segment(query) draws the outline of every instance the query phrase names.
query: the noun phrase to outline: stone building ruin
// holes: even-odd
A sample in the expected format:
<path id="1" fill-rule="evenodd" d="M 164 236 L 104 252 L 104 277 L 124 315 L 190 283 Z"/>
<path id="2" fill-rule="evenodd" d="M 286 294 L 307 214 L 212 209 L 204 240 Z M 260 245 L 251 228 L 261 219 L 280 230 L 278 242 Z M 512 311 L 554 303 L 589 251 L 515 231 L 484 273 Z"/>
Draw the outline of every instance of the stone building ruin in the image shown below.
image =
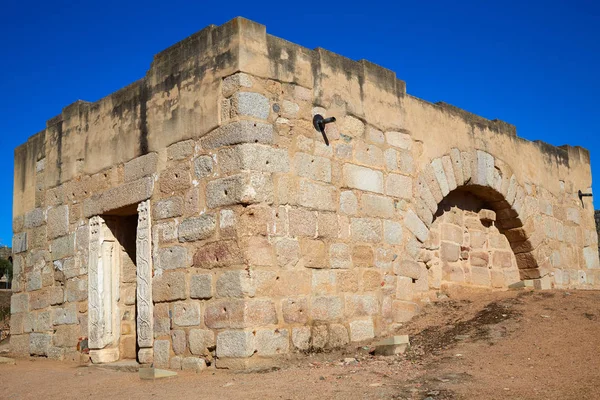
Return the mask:
<path id="1" fill-rule="evenodd" d="M 77 101 L 48 121 L 46 128 L 15 149 L 13 243 L 14 277 L 11 310 L 11 346 L 16 353 L 72 360 L 86 337 L 93 363 L 132 359 L 164 368 L 188 368 L 205 359 L 229 369 L 274 362 L 280 354 L 332 347 L 389 334 L 441 291 L 461 285 L 501 290 L 524 279 L 534 279 L 538 287 L 600 288 L 598 244 L 592 200 L 577 193 L 592 191 L 589 152 L 581 147 L 555 146 L 518 137 L 514 126 L 498 120 L 487 120 L 442 102 L 433 104 L 407 94 L 405 84 L 391 71 L 363 60 L 356 62 L 319 48 L 313 51 L 266 34 L 265 26 L 238 17 L 222 26 L 210 26 L 156 55 L 144 78 L 96 102 Z M 320 133 L 312 123 L 316 114 L 337 118 Z"/>

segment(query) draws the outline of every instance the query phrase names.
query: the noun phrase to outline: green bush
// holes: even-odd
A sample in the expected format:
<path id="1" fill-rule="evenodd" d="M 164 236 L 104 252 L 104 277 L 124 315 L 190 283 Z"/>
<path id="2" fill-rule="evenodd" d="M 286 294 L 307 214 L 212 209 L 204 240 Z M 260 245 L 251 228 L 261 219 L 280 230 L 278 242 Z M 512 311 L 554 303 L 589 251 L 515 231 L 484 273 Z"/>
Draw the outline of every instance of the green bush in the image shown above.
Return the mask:
<path id="1" fill-rule="evenodd" d="M 0 259 L 0 278 L 1 278 L 6 275 L 8 279 L 9 283 L 12 280 L 13 276 L 13 268 L 12 264 L 9 260 L 5 259 Z"/>

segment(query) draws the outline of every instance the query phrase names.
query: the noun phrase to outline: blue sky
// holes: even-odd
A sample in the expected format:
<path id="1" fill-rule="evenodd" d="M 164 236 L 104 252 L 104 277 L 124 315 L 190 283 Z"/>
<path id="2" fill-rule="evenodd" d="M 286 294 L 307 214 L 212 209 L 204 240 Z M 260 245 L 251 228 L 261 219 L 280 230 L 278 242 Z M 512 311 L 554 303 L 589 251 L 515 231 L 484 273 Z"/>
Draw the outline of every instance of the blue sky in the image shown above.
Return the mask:
<path id="1" fill-rule="evenodd" d="M 142 77 L 148 68 L 154 54 L 210 24 L 219 25 L 239 15 L 266 25 L 269 33 L 310 48 L 322 47 L 356 60 L 363 58 L 395 71 L 398 77 L 406 81 L 408 93 L 434 102 L 442 100 L 488 118 L 498 118 L 516 125 L 518 135 L 531 140 L 540 139 L 555 145 L 581 145 L 591 150 L 593 175 L 600 177 L 600 152 L 598 98 L 600 90 L 600 1 L 491 2 L 475 1 L 302 2 L 218 1 L 127 1 L 47 2 L 3 0 L 0 16 L 0 115 L 2 122 L 0 141 L 0 171 L 4 195 L 0 199 L 0 243 L 9 244 L 11 236 L 13 149 L 45 126 L 45 121 L 60 113 L 62 108 L 78 99 L 94 101 Z"/>

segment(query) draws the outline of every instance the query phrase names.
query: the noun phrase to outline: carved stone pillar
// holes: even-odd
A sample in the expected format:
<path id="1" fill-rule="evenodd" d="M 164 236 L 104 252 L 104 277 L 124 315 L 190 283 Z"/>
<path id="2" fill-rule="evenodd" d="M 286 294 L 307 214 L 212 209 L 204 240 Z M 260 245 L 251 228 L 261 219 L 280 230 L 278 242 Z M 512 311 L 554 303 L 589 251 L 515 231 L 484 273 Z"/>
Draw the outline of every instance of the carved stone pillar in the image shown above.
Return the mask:
<path id="1" fill-rule="evenodd" d="M 136 290 L 137 300 L 137 341 L 140 349 L 139 356 L 140 362 L 145 362 L 150 355 L 149 352 L 153 345 L 153 314 L 152 291 L 152 274 L 153 270 L 151 248 L 151 233 L 150 200 L 142 201 L 138 206 L 138 219 L 136 243 L 137 288 Z"/>

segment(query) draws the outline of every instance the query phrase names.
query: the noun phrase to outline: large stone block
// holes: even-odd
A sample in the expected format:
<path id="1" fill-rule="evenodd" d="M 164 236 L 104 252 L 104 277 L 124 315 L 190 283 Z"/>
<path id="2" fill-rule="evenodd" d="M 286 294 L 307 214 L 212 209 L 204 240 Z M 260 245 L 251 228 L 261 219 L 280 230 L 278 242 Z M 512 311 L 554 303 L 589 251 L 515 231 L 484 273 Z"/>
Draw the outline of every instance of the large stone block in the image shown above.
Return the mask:
<path id="1" fill-rule="evenodd" d="M 54 333 L 52 342 L 54 346 L 58 347 L 75 349 L 79 341 L 80 333 L 79 326 L 75 325 L 62 325 L 57 327 Z"/>
<path id="2" fill-rule="evenodd" d="M 68 206 L 65 205 L 49 209 L 47 215 L 47 233 L 48 239 L 53 239 L 57 237 L 65 235 L 68 233 L 69 223 L 69 213 Z"/>
<path id="3" fill-rule="evenodd" d="M 595 269 L 600 268 L 598 253 L 598 252 L 597 248 L 587 247 L 586 246 L 583 250 L 583 255 L 585 263 L 586 268 L 591 269 Z"/>
<path id="4" fill-rule="evenodd" d="M 273 143 L 273 125 L 246 120 L 242 120 L 224 125 L 216 129 L 204 137 L 201 141 L 201 146 L 205 149 L 210 149 L 225 146 L 243 143 L 258 143 L 269 144 Z"/>
<path id="5" fill-rule="evenodd" d="M 154 180 L 150 177 L 146 177 L 141 179 L 124 184 L 107 190 L 84 200 L 83 207 L 84 216 L 88 218 L 95 215 L 100 215 L 112 210 L 139 203 L 150 198 L 152 194 L 154 185 Z"/>
<path id="6" fill-rule="evenodd" d="M 187 345 L 186 332 L 183 330 L 171 330 L 171 340 L 174 353 L 178 355 L 185 353 Z"/>
<path id="7" fill-rule="evenodd" d="M 344 117 L 341 123 L 341 128 L 340 126 L 341 133 L 351 137 L 361 137 L 363 134 L 365 129 L 364 122 L 357 118 L 350 115 Z"/>
<path id="8" fill-rule="evenodd" d="M 209 348 L 215 347 L 215 334 L 212 330 L 198 329 L 191 329 L 189 332 L 189 348 L 191 353 L 195 355 L 208 355 L 210 352 Z"/>
<path id="9" fill-rule="evenodd" d="M 373 321 L 370 319 L 366 320 L 358 320 L 350 322 L 350 342 L 358 342 L 368 340 L 374 338 L 375 334 Z"/>
<path id="10" fill-rule="evenodd" d="M 383 172 L 356 165 L 350 164 L 344 164 L 343 168 L 344 186 L 361 190 L 379 193 L 384 193 L 384 187 Z"/>
<path id="11" fill-rule="evenodd" d="M 214 235 L 216 228 L 216 217 L 212 214 L 204 214 L 200 216 L 186 219 L 181 222 L 178 228 L 178 237 L 180 242 L 187 242 L 207 239 Z"/>
<path id="12" fill-rule="evenodd" d="M 377 219 L 369 218 L 351 218 L 351 225 L 352 239 L 358 242 L 377 243 L 381 242 L 383 236 L 381 220 Z"/>
<path id="13" fill-rule="evenodd" d="M 187 268 L 190 264 L 188 256 L 188 253 L 186 248 L 182 246 L 171 246 L 173 247 L 162 248 L 158 250 L 159 269 L 166 270 L 176 269 L 183 268 Z"/>
<path id="14" fill-rule="evenodd" d="M 308 299 L 304 297 L 296 297 L 284 299 L 282 301 L 282 308 L 283 318 L 285 322 L 291 324 L 296 323 L 303 324 L 308 321 L 309 312 Z"/>
<path id="15" fill-rule="evenodd" d="M 124 176 L 125 182 L 129 182 L 134 181 L 147 176 L 151 175 L 156 172 L 158 163 L 158 154 L 153 152 L 154 153 L 149 153 L 136 158 L 124 164 Z"/>
<path id="16" fill-rule="evenodd" d="M 397 222 L 388 220 L 384 220 L 384 237 L 385 243 L 392 245 L 399 245 L 402 241 L 402 225 Z"/>
<path id="17" fill-rule="evenodd" d="M 208 183 L 206 189 L 206 197 L 208 207 L 213 208 L 237 204 L 250 204 L 263 202 L 270 203 L 273 201 L 274 191 L 273 183 L 271 175 L 264 174 L 256 172 L 245 172 L 224 178 L 214 180 Z"/>
<path id="18" fill-rule="evenodd" d="M 29 312 L 29 294 L 25 293 L 20 293 L 18 294 L 13 294 L 11 297 L 11 314 L 14 314 L 24 312 Z"/>
<path id="19" fill-rule="evenodd" d="M 327 259 L 325 245 L 323 241 L 319 240 L 304 239 L 301 243 L 301 252 L 303 265 L 308 268 L 326 268 L 328 264 Z"/>
<path id="20" fill-rule="evenodd" d="M 252 82 L 252 78 L 248 75 L 244 73 L 237 73 L 223 79 L 222 86 L 222 93 L 224 97 L 229 97 L 241 88 L 249 88 L 253 86 Z"/>
<path id="21" fill-rule="evenodd" d="M 153 356 L 154 362 L 154 368 L 168 368 L 170 359 L 170 349 L 171 345 L 169 340 L 154 340 L 154 352 Z"/>
<path id="22" fill-rule="evenodd" d="M 408 210 L 405 214 L 404 219 L 404 223 L 407 228 L 412 232 L 419 241 L 423 243 L 428 239 L 429 231 L 427 227 L 412 210 Z"/>
<path id="23" fill-rule="evenodd" d="M 185 303 L 175 303 L 173 307 L 173 320 L 174 324 L 182 327 L 189 326 L 195 326 L 200 325 L 201 315 L 200 304 L 196 302 L 189 302 Z"/>
<path id="24" fill-rule="evenodd" d="M 289 352 L 289 331 L 286 329 L 260 329 L 256 331 L 255 344 L 258 355 L 265 356 L 272 356 L 281 354 L 285 354 Z"/>
<path id="25" fill-rule="evenodd" d="M 161 172 L 158 181 L 160 190 L 162 193 L 169 194 L 187 189 L 191 186 L 191 174 L 189 173 L 188 169 L 182 166 L 176 166 L 165 170 Z"/>
<path id="26" fill-rule="evenodd" d="M 294 164 L 297 175 L 308 178 L 329 183 L 332 177 L 331 163 L 328 158 L 316 156 L 300 152 L 295 153 Z"/>
<path id="27" fill-rule="evenodd" d="M 52 324 L 56 326 L 61 325 L 67 325 L 78 324 L 77 307 L 75 303 L 65 304 L 65 307 L 57 307 L 52 309 L 51 314 Z"/>
<path id="28" fill-rule="evenodd" d="M 347 269 L 352 267 L 352 254 L 351 249 L 349 245 L 345 243 L 335 243 L 330 245 L 329 250 L 329 257 L 330 267 L 336 269 Z"/>
<path id="29" fill-rule="evenodd" d="M 412 178 L 403 175 L 395 174 L 388 174 L 385 183 L 385 193 L 390 196 L 406 199 L 411 199 L 413 196 L 413 185 Z"/>
<path id="30" fill-rule="evenodd" d="M 265 145 L 251 143 L 253 144 L 241 144 L 218 151 L 218 163 L 222 173 L 228 173 L 237 172 L 243 170 L 250 170 L 266 172 L 274 172 L 281 173 L 289 171 L 289 158 L 288 151 L 284 149 L 279 149 Z"/>
<path id="31" fill-rule="evenodd" d="M 361 196 L 360 204 L 361 206 L 360 208 L 361 214 L 368 217 L 391 218 L 394 216 L 395 210 L 394 203 L 392 199 L 388 197 L 384 196 L 374 195 L 366 193 Z"/>
<path id="32" fill-rule="evenodd" d="M 182 197 L 177 196 L 161 200 L 155 203 L 152 210 L 153 216 L 155 220 L 177 217 L 183 215 L 184 204 Z"/>
<path id="33" fill-rule="evenodd" d="M 173 144 L 167 147 L 167 158 L 170 160 L 181 160 L 185 159 L 189 157 L 194 153 L 195 147 L 195 140 L 185 140 Z"/>
<path id="34" fill-rule="evenodd" d="M 155 276 L 153 278 L 152 296 L 154 302 L 159 302 L 179 300 L 186 300 L 186 291 L 185 272 L 166 272 L 161 275 Z"/>
<path id="35" fill-rule="evenodd" d="M 14 254 L 16 254 L 27 251 L 28 247 L 27 240 L 27 232 L 23 232 L 18 234 L 13 235 L 12 246 L 12 250 Z"/>
<path id="36" fill-rule="evenodd" d="M 228 330 L 219 333 L 217 336 L 216 352 L 218 357 L 228 358 L 226 357 L 237 358 L 249 357 L 254 353 L 255 347 L 255 334 L 251 331 L 240 331 Z"/>
<path id="37" fill-rule="evenodd" d="M 315 237 L 317 234 L 317 212 L 298 208 L 292 208 L 288 210 L 289 232 L 289 236 L 300 236 Z"/>
<path id="38" fill-rule="evenodd" d="M 206 268 L 216 268 L 235 265 L 240 265 L 245 263 L 245 259 L 241 250 L 240 249 L 236 240 L 225 240 L 221 241 L 215 242 L 205 244 L 198 248 L 194 256 L 193 263 L 195 267 Z"/>
<path id="39" fill-rule="evenodd" d="M 66 281 L 65 288 L 66 298 L 68 302 L 76 302 L 86 300 L 88 295 L 88 283 L 86 277 L 78 278 L 80 277 L 75 277 Z"/>
<path id="40" fill-rule="evenodd" d="M 390 131 L 385 133 L 386 139 L 388 144 L 392 146 L 407 150 L 410 150 L 412 147 L 412 140 L 410 135 L 406 133 Z"/>
<path id="41" fill-rule="evenodd" d="M 310 346 L 311 332 L 311 328 L 307 326 L 302 326 L 300 327 L 296 327 L 292 329 L 292 342 L 294 347 L 300 350 L 308 350 Z"/>
<path id="42" fill-rule="evenodd" d="M 345 297 L 346 315 L 350 317 L 367 316 L 377 315 L 379 312 L 379 305 L 377 299 L 375 295 L 369 294 L 365 294 L 361 295 L 357 294 L 353 294 L 351 295 L 346 295 Z"/>
<path id="43" fill-rule="evenodd" d="M 52 341 L 52 335 L 44 333 L 31 333 L 29 336 L 30 341 L 29 346 L 29 351 L 31 355 L 46 356 L 48 355 L 48 351 L 51 345 Z"/>
<path id="44" fill-rule="evenodd" d="M 35 208 L 25 214 L 24 223 L 24 227 L 27 229 L 35 228 L 43 225 L 46 220 L 46 216 L 44 210 L 41 208 Z"/>
<path id="45" fill-rule="evenodd" d="M 260 93 L 246 92 L 237 92 L 231 97 L 232 115 L 246 116 L 264 120 L 268 118 L 270 110 L 270 104 L 268 99 Z"/>
<path id="46" fill-rule="evenodd" d="M 327 211 L 336 211 L 337 207 L 337 202 L 336 189 L 334 186 L 322 184 L 305 179 L 300 179 L 298 191 L 298 204 L 306 208 Z"/>
<path id="47" fill-rule="evenodd" d="M 343 299 L 338 296 L 322 296 L 313 298 L 311 302 L 311 316 L 314 321 L 334 321 L 340 319 L 343 315 Z"/>
<path id="48" fill-rule="evenodd" d="M 191 276 L 190 285 L 190 297 L 193 299 L 210 299 L 212 296 L 212 274 L 195 274 Z"/>

